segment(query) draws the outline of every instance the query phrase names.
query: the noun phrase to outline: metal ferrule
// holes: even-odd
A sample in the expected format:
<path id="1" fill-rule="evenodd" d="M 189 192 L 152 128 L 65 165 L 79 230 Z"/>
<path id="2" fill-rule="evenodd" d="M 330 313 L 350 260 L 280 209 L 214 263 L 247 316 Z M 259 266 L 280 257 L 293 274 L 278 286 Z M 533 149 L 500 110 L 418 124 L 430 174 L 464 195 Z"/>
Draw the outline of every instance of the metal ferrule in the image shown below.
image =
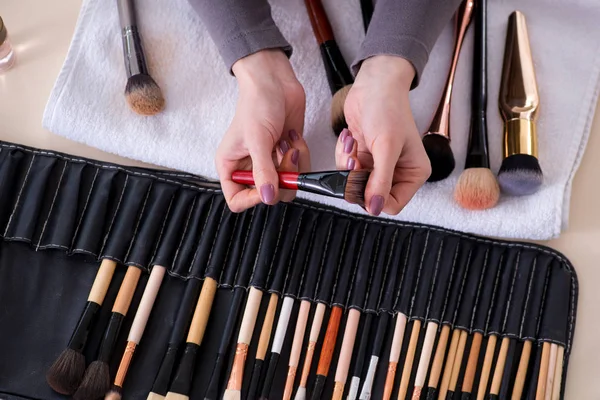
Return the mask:
<path id="1" fill-rule="evenodd" d="M 139 74 L 148 74 L 144 54 L 142 49 L 140 37 L 136 26 L 128 26 L 122 29 L 122 35 L 124 54 L 125 66 L 127 77 L 130 77 Z"/>
<path id="2" fill-rule="evenodd" d="M 349 171 L 330 171 L 326 172 L 323 172 L 300 174 L 298 185 L 304 191 L 342 199 L 344 198 L 346 184 L 348 179 Z"/>
<path id="3" fill-rule="evenodd" d="M 523 119 L 517 118 L 506 121 L 504 125 L 504 158 L 517 154 L 526 154 L 531 155 L 537 158 L 538 156 L 537 139 L 535 123 L 528 119 Z"/>

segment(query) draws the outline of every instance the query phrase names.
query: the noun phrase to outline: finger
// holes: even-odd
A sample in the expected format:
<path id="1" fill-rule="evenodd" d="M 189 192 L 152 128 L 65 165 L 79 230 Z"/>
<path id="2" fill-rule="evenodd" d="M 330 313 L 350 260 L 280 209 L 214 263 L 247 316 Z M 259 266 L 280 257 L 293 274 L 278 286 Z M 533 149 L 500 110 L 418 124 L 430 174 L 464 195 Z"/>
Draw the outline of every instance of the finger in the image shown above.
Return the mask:
<path id="1" fill-rule="evenodd" d="M 244 185 L 237 184 L 231 179 L 232 173 L 236 170 L 239 165 L 238 162 L 222 160 L 217 153 L 216 162 L 216 167 L 221 183 L 221 187 L 227 204 L 232 212 L 238 213 L 259 204 L 261 201 L 258 191 L 254 188 L 248 188 Z"/>
<path id="2" fill-rule="evenodd" d="M 401 153 L 401 145 L 393 140 L 393 136 L 387 135 L 381 135 L 376 138 L 371 147 L 371 151 L 373 158 L 373 169 L 370 175 L 365 192 L 365 199 L 368 212 L 377 216 L 383 211 L 391 190 L 395 168 Z"/>
<path id="3" fill-rule="evenodd" d="M 297 149 L 299 151 L 298 156 L 297 170 L 300 172 L 306 172 L 311 171 L 311 162 L 310 153 L 308 145 L 302 136 L 296 130 L 292 129 L 286 134 L 289 138 L 290 143 L 293 149 Z"/>
<path id="4" fill-rule="evenodd" d="M 252 161 L 253 178 L 259 193 L 261 201 L 266 204 L 276 204 L 279 198 L 278 175 L 273 161 L 272 152 L 274 145 L 271 135 L 259 133 L 255 135 L 253 139 L 249 144 L 248 150 Z"/>
<path id="5" fill-rule="evenodd" d="M 345 128 L 340 135 L 339 139 L 336 144 L 335 158 L 336 162 L 336 168 L 341 170 L 356 169 L 358 161 L 357 153 L 358 151 L 358 143 L 353 137 L 350 131 Z"/>
<path id="6" fill-rule="evenodd" d="M 298 168 L 299 162 L 300 150 L 291 148 L 286 152 L 281 161 L 279 170 L 281 171 L 298 172 Z M 280 188 L 280 200 L 285 202 L 289 202 L 293 200 L 296 196 L 296 190 L 285 190 Z"/>

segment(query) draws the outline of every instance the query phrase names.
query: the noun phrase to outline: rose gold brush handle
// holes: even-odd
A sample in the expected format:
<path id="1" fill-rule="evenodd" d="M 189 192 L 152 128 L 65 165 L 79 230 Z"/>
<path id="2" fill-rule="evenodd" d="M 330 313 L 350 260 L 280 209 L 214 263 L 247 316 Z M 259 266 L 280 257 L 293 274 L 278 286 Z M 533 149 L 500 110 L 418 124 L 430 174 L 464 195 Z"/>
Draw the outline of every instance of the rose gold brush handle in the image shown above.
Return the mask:
<path id="1" fill-rule="evenodd" d="M 446 82 L 444 91 L 440 103 L 427 133 L 435 133 L 445 136 L 450 139 L 449 123 L 450 115 L 452 91 L 453 83 L 460 52 L 466 32 L 472 17 L 475 0 L 465 0 L 461 5 L 456 14 L 455 19 L 455 40 L 451 67 Z"/>

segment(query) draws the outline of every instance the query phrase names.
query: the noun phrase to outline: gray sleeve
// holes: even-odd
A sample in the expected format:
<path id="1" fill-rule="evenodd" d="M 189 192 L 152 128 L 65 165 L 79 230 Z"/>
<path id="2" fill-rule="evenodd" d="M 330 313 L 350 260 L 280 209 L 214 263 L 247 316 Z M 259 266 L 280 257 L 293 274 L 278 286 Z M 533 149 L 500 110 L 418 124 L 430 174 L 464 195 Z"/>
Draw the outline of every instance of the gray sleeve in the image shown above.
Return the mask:
<path id="1" fill-rule="evenodd" d="M 357 74 L 361 61 L 376 55 L 393 55 L 401 57 L 409 61 L 414 66 L 416 74 L 412 86 L 413 88 L 417 86 L 431 51 L 438 37 L 445 26 L 450 20 L 460 4 L 461 0 L 377 0 L 367 34 L 356 59 L 352 66 L 353 72 Z"/>
<path id="2" fill-rule="evenodd" d="M 241 58 L 264 49 L 280 48 L 290 57 L 292 49 L 275 24 L 272 18 L 270 5 L 267 0 L 188 0 L 191 5 L 201 18 L 218 49 L 229 71 L 234 63 Z"/>

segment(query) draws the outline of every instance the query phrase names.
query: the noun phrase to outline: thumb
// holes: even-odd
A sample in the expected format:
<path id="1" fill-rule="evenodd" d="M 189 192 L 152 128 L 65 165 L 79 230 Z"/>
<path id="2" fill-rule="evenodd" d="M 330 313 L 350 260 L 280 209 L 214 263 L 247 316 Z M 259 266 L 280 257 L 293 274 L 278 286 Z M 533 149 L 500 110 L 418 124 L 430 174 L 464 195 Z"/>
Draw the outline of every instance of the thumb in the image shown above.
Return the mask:
<path id="1" fill-rule="evenodd" d="M 365 198 L 367 209 L 369 213 L 376 216 L 381 213 L 390 194 L 392 186 L 394 171 L 400 155 L 400 149 L 389 141 L 381 140 L 386 136 L 379 136 L 373 143 L 371 150 L 373 161 L 373 169 L 370 175 L 365 192 Z"/>
<path id="2" fill-rule="evenodd" d="M 254 137 L 248 150 L 252 160 L 253 178 L 263 203 L 268 204 L 273 204 L 277 203 L 279 197 L 278 176 L 272 155 L 273 145 L 271 135 L 266 133 L 261 133 Z"/>

